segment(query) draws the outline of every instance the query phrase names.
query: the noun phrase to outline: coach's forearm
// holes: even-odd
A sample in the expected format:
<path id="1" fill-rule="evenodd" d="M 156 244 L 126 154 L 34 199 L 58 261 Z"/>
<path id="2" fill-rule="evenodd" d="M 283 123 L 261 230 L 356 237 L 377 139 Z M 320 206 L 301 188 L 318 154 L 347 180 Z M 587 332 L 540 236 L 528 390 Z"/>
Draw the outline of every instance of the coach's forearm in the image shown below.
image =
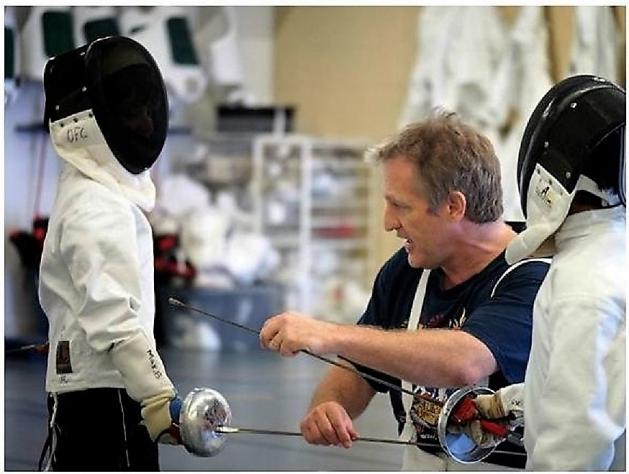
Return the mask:
<path id="1" fill-rule="evenodd" d="M 414 331 L 399 330 L 391 331 L 361 326 L 339 325 L 334 332 L 335 347 L 338 354 L 363 365 L 420 385 L 449 387 L 473 384 L 496 371 L 497 366 L 492 354 L 482 342 L 463 331 L 440 329 L 425 329 Z"/>
<path id="2" fill-rule="evenodd" d="M 375 394 L 375 390 L 361 377 L 343 369 L 336 367 L 331 367 L 327 372 L 325 376 L 316 389 L 310 404 L 311 409 L 323 403 L 331 401 L 337 402 L 345 408 L 345 409 L 353 420 L 363 413 L 366 408 Z"/>

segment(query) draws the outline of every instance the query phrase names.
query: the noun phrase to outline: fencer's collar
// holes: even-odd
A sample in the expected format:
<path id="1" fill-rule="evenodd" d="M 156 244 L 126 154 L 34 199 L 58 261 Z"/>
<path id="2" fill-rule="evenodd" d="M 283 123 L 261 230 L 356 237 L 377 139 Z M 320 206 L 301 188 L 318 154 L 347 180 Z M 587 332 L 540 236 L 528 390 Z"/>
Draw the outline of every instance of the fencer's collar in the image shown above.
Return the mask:
<path id="1" fill-rule="evenodd" d="M 611 226 L 619 226 L 624 229 L 626 222 L 626 207 L 619 205 L 611 208 L 588 210 L 569 215 L 555 235 L 555 240 L 558 250 L 569 240 L 597 232 L 601 227 L 608 228 Z"/>
<path id="2" fill-rule="evenodd" d="M 101 131 L 91 110 L 85 110 L 67 117 L 50 123 L 50 131 L 54 147 L 59 156 L 87 176 L 102 184 L 114 192 L 122 195 L 147 212 L 151 211 L 155 205 L 156 191 L 148 170 L 136 175 L 129 172 L 118 162 L 108 145 Z"/>
<path id="3" fill-rule="evenodd" d="M 600 198 L 610 204 L 616 204 L 613 196 L 602 191 L 593 180 L 583 175 L 580 176 L 573 191 L 569 193 L 556 178 L 538 163 L 535 168 L 528 188 L 526 229 L 516 236 L 507 247 L 505 256 L 508 263 L 512 264 L 535 253 L 545 241 L 555 233 L 567 217 L 573 198 L 578 191 L 586 191 Z"/>

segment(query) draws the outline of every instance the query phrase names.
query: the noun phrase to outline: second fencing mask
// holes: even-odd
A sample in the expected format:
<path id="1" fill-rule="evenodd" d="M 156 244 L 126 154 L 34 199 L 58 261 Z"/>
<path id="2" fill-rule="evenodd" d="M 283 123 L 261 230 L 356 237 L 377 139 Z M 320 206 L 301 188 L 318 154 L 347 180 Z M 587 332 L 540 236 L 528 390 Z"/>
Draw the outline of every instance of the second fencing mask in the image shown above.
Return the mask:
<path id="1" fill-rule="evenodd" d="M 518 162 L 518 181 L 523 213 L 526 217 L 527 228 L 508 245 L 506 259 L 512 263 L 532 254 L 559 228 L 567 216 L 576 193 L 582 190 L 597 200 L 603 208 L 625 203 L 625 175 L 624 138 L 626 115 L 626 95 L 624 90 L 606 79 L 589 75 L 580 75 L 567 78 L 552 87 L 541 100 L 530 117 L 522 140 Z"/>
<path id="2" fill-rule="evenodd" d="M 158 158 L 165 142 L 168 123 L 168 108 L 166 92 L 160 71 L 152 57 L 142 45 L 126 37 L 114 36 L 99 39 L 67 53 L 52 58 L 47 62 L 44 72 L 44 85 L 46 97 L 44 124 L 55 132 L 61 147 L 71 152 L 73 148 L 90 147 L 102 155 L 103 151 L 109 151 L 127 171 L 136 175 L 150 168 Z"/>

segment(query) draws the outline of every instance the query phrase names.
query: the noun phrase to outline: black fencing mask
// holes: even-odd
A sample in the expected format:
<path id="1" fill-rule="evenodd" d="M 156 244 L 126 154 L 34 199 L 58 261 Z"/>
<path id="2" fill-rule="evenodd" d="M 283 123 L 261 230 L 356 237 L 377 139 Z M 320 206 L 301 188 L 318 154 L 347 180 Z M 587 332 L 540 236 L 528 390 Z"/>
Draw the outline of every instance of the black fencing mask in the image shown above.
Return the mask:
<path id="1" fill-rule="evenodd" d="M 606 79 L 590 75 L 579 75 L 564 79 L 550 89 L 540 101 L 530 117 L 523 136 L 518 161 L 518 181 L 523 212 L 526 217 L 526 229 L 510 242 L 506 252 L 507 261 L 512 263 L 535 253 L 548 238 L 552 236 L 568 216 L 574 197 L 580 192 L 589 199 L 595 200 L 602 207 L 610 207 L 620 204 L 625 205 L 625 155 L 624 136 L 626 117 L 626 96 L 624 90 Z"/>
<path id="2" fill-rule="evenodd" d="M 46 129 L 55 123 L 64 128 L 63 138 L 70 145 L 80 146 L 83 141 L 86 146 L 95 146 L 94 126 L 82 126 L 85 120 L 94 119 L 106 145 L 119 163 L 130 173 L 138 174 L 150 168 L 158 158 L 165 142 L 168 123 L 168 106 L 166 92 L 161 74 L 153 58 L 144 47 L 135 41 L 125 37 L 112 36 L 99 39 L 74 50 L 52 58 L 47 62 L 44 73 L 44 85 L 46 97 L 45 115 L 44 119 Z"/>

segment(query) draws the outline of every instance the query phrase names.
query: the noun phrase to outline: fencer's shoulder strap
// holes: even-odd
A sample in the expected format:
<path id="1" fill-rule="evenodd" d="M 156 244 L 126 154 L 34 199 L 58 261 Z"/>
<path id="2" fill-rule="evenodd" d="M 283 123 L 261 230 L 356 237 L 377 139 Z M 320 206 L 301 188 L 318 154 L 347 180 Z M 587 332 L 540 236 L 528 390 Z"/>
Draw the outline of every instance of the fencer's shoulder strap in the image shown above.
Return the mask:
<path id="1" fill-rule="evenodd" d="M 429 269 L 423 269 L 415 294 L 407 326 L 407 331 L 413 331 L 417 329 L 422 309 L 426 294 L 427 285 L 430 273 Z M 409 410 L 412 403 L 412 398 L 407 392 L 402 394 L 403 403 L 406 413 Z M 413 389 L 412 385 L 409 381 L 402 380 L 402 388 L 408 391 L 412 391 Z M 404 437 L 409 439 L 410 432 L 404 433 Z M 406 426 L 410 426 L 411 424 L 407 422 Z"/>
<path id="2" fill-rule="evenodd" d="M 417 329 L 418 324 L 426 294 L 427 284 L 431 270 L 425 269 L 422 272 L 415 294 L 412 305 L 411 311 L 408 322 L 407 327 L 408 330 L 413 330 Z"/>
<path id="3" fill-rule="evenodd" d="M 519 267 L 523 265 L 528 263 L 539 262 L 550 264 L 552 259 L 548 258 L 531 258 L 529 259 L 524 259 L 508 267 L 499 278 L 495 284 L 490 295 L 490 299 L 494 296 L 497 289 L 500 284 L 507 275 L 514 270 Z"/>

